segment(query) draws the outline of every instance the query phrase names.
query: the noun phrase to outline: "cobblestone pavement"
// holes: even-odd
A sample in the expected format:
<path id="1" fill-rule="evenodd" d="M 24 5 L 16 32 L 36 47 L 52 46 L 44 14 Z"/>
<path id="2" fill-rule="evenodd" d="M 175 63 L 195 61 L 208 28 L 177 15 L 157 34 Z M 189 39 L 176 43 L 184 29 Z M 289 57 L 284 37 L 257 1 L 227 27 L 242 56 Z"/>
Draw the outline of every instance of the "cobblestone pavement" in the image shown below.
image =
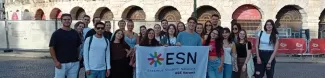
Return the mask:
<path id="1" fill-rule="evenodd" d="M 8 57 L 0 57 L 0 78 L 53 78 L 54 71 L 54 67 L 53 63 L 51 59 L 44 59 L 28 58 Z M 324 78 L 325 76 L 325 64 L 315 63 L 277 63 L 276 65 L 276 69 L 275 78 Z"/>

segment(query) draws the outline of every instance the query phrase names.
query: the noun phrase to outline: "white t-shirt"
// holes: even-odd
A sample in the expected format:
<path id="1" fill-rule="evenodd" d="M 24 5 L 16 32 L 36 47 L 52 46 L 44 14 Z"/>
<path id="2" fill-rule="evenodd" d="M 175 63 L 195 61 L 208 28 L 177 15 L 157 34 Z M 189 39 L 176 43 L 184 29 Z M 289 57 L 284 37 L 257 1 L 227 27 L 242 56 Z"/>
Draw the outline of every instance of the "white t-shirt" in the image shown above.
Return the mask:
<path id="1" fill-rule="evenodd" d="M 270 34 L 269 34 L 264 31 L 263 30 L 261 37 L 260 36 L 260 41 L 259 50 L 274 50 L 274 44 L 271 44 L 270 41 Z M 260 31 L 257 35 L 257 37 L 259 37 L 261 32 Z M 277 37 L 277 41 L 279 39 L 278 35 Z"/>

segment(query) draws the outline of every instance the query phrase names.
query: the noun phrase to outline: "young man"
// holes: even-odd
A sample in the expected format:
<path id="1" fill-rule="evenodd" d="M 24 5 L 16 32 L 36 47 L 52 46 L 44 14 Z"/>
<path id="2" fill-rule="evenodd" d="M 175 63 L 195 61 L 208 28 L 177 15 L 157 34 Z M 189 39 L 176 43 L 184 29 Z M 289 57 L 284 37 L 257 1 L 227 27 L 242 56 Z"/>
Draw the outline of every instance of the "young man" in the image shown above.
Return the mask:
<path id="1" fill-rule="evenodd" d="M 90 22 L 90 16 L 86 15 L 84 16 L 82 21 L 85 23 L 85 27 L 83 31 L 83 37 L 86 38 L 86 33 L 90 30 L 92 29 L 88 27 L 88 26 Z"/>
<path id="2" fill-rule="evenodd" d="M 200 35 L 195 32 L 195 28 L 196 28 L 197 21 L 194 17 L 190 17 L 187 21 L 188 28 L 187 28 L 185 32 L 181 32 L 178 34 L 176 42 L 177 42 L 176 45 L 181 46 L 201 46 L 202 44 L 201 38 Z"/>
<path id="3" fill-rule="evenodd" d="M 119 29 L 125 31 L 126 22 L 124 20 L 120 20 L 118 23 Z"/>
<path id="4" fill-rule="evenodd" d="M 96 33 L 95 29 L 94 28 L 90 30 L 86 33 L 83 34 L 86 34 L 85 39 L 88 37 L 95 35 Z M 97 17 L 94 17 L 92 21 L 93 21 L 93 22 L 94 27 L 97 22 L 101 22 L 101 18 Z"/>
<path id="5" fill-rule="evenodd" d="M 160 33 L 160 36 L 163 36 L 167 34 L 168 25 L 168 21 L 166 19 L 162 19 L 164 20 L 161 20 L 161 24 L 163 29 Z"/>
<path id="6" fill-rule="evenodd" d="M 71 22 L 72 22 L 72 18 L 70 14 L 62 14 L 61 19 L 61 21 L 63 25 L 63 27 L 55 31 L 52 35 L 49 45 L 50 49 L 50 53 L 53 59 L 55 66 L 55 77 L 53 78 L 66 78 L 64 77 L 71 78 L 77 78 L 79 67 L 79 58 L 78 60 L 79 54 L 79 46 L 82 44 L 81 39 L 79 36 L 78 32 L 70 28 Z"/>
<path id="7" fill-rule="evenodd" d="M 101 22 L 98 22 L 95 24 L 95 28 L 96 34 L 92 36 L 86 38 L 85 42 L 84 43 L 84 50 L 83 48 L 84 54 L 83 52 L 84 58 L 84 63 L 87 76 L 87 78 L 104 78 L 109 76 L 111 66 L 110 65 L 110 44 L 108 39 L 103 36 L 103 33 L 105 28 L 105 24 Z"/>
<path id="8" fill-rule="evenodd" d="M 110 31 L 111 29 L 111 22 L 109 21 L 105 21 L 105 26 L 104 37 L 110 40 L 112 35 L 112 32 Z"/>
<path id="9" fill-rule="evenodd" d="M 219 30 L 224 28 L 219 25 L 218 24 L 220 18 L 219 17 L 217 14 L 213 14 L 211 17 L 211 21 L 213 28 L 217 28 Z"/>

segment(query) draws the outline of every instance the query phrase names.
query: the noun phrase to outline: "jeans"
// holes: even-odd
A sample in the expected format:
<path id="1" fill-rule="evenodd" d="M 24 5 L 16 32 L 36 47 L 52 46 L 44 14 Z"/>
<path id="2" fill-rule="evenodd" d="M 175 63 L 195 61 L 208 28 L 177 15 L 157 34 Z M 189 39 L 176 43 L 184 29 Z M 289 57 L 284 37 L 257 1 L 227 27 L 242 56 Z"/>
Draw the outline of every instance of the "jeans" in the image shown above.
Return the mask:
<path id="1" fill-rule="evenodd" d="M 87 75 L 87 78 L 105 78 L 106 76 L 106 70 L 91 70 L 89 75 Z"/>
<path id="2" fill-rule="evenodd" d="M 55 77 L 53 78 L 66 78 L 64 77 L 69 78 L 77 78 L 78 74 L 79 66 L 79 61 L 77 62 L 63 63 L 61 63 L 61 69 L 57 69 L 55 66 Z"/>
<path id="3" fill-rule="evenodd" d="M 232 71 L 233 69 L 232 64 L 224 64 L 223 76 L 225 76 L 222 78 L 232 78 Z"/>
<path id="4" fill-rule="evenodd" d="M 274 74 L 274 70 L 276 61 L 275 58 L 272 60 L 271 64 L 271 68 L 268 70 L 266 67 L 267 64 L 270 58 L 273 53 L 273 50 L 259 50 L 259 54 L 262 64 L 257 64 L 257 60 L 255 57 L 254 61 L 255 59 L 255 78 L 263 78 L 264 76 L 265 71 L 266 73 L 267 78 L 273 78 Z"/>
<path id="5" fill-rule="evenodd" d="M 208 74 L 209 78 L 223 78 L 223 69 L 220 73 L 218 70 L 219 65 L 220 67 L 221 62 L 219 58 L 215 59 L 217 60 L 209 60 L 208 63 L 208 68 L 207 66 L 208 70 Z"/>

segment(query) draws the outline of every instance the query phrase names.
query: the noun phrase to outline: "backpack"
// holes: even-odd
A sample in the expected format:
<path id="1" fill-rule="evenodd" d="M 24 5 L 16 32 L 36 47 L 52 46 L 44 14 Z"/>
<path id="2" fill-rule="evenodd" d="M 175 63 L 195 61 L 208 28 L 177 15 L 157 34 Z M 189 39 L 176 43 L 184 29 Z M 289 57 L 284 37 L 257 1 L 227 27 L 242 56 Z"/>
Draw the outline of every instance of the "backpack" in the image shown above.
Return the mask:
<path id="1" fill-rule="evenodd" d="M 88 61 L 89 61 L 89 51 L 90 51 L 90 46 L 91 46 L 92 40 L 93 39 L 93 36 L 90 36 L 90 40 L 89 40 L 89 46 L 88 46 Z M 108 41 L 107 41 L 107 38 L 103 37 L 106 43 L 106 48 L 105 48 L 105 64 L 107 64 L 107 60 L 106 60 L 106 51 L 107 51 Z M 105 66 L 107 70 L 107 65 Z M 90 65 L 88 64 L 88 65 Z M 88 62 L 89 63 L 89 62 Z"/>

